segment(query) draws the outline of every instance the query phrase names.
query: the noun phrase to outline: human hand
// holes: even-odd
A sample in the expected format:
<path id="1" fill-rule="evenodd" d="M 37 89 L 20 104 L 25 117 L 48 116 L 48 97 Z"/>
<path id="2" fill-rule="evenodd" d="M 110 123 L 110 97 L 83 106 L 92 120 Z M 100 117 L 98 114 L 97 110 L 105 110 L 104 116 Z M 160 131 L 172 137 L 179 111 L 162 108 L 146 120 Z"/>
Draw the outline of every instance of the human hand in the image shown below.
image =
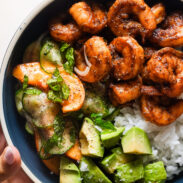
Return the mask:
<path id="1" fill-rule="evenodd" d="M 21 168 L 21 158 L 19 153 L 17 149 L 13 146 L 7 146 L 5 138 L 2 131 L 1 126 L 0 127 L 0 182 L 3 183 L 32 183 L 32 182 L 23 171 Z"/>

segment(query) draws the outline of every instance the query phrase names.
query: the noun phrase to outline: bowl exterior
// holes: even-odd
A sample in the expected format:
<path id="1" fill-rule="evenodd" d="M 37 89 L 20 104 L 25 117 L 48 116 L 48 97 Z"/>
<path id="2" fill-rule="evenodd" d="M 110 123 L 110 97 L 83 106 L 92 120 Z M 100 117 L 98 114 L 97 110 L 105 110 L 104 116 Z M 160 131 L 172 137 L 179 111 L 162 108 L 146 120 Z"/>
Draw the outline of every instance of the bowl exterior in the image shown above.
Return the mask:
<path id="1" fill-rule="evenodd" d="M 25 130 L 24 125 L 25 124 L 24 119 L 20 117 L 17 113 L 14 100 L 14 96 L 16 88 L 16 80 L 12 76 L 12 71 L 15 65 L 21 63 L 23 53 L 27 45 L 38 38 L 40 34 L 44 32 L 47 28 L 47 24 L 50 18 L 59 13 L 65 11 L 75 0 L 44 0 L 38 7 L 33 10 L 30 14 L 24 21 L 15 34 L 9 46 L 4 58 L 1 69 L 0 78 L 0 112 L 1 124 L 8 144 L 15 145 L 20 152 L 22 159 L 22 167 L 26 174 L 31 178 L 33 182 L 38 183 L 54 183 L 59 182 L 59 177 L 54 175 L 50 174 L 49 170 L 44 166 L 37 154 L 33 138 L 28 135 Z M 172 1 L 170 0 L 165 2 L 168 8 L 168 12 L 177 9 L 182 9 L 183 5 L 180 1 L 176 0 Z M 181 174 L 174 179 L 169 182 L 171 183 L 183 183 L 183 174 Z M 149 0 L 149 3 L 152 4 L 152 0 Z M 104 4 L 105 0 L 101 0 Z M 153 0 L 156 1 L 158 2 L 158 0 Z"/>

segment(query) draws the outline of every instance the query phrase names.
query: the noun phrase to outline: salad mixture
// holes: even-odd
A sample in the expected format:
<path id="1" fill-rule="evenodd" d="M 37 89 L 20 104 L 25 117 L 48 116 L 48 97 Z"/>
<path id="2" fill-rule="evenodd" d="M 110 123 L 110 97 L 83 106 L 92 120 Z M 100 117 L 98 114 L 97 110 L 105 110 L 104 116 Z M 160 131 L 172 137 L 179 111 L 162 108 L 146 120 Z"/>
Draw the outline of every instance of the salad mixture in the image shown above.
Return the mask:
<path id="1" fill-rule="evenodd" d="M 137 125 L 116 125 L 120 115 L 123 115 L 124 109 L 136 110 L 134 106 L 140 106 L 141 116 L 148 124 L 153 124 L 158 129 L 174 123 L 183 113 L 183 101 L 181 97 L 183 90 L 183 53 L 174 48 L 183 46 L 183 13 L 178 11 L 166 15 L 166 7 L 161 3 L 150 7 L 142 0 L 117 0 L 113 2 L 106 2 L 105 6 L 91 1 L 75 3 L 65 12 L 52 19 L 49 23 L 49 32 L 44 33 L 26 48 L 23 58 L 23 63 L 13 68 L 13 76 L 20 81 L 15 96 L 16 109 L 26 119 L 25 128 L 29 134 L 33 135 L 37 152 L 45 165 L 53 173 L 60 176 L 60 183 L 131 183 L 135 182 L 144 183 L 164 183 L 167 178 L 166 168 L 168 163 L 162 159 L 153 159 L 154 151 L 148 133 Z"/>

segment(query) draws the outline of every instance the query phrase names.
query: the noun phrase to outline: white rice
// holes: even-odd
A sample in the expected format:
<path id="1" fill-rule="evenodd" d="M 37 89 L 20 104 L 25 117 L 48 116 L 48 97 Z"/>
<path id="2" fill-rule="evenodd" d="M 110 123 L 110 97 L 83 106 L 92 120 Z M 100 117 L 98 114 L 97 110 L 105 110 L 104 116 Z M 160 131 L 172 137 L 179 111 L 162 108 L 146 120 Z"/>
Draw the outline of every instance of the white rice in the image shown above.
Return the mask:
<path id="1" fill-rule="evenodd" d="M 164 127 L 160 127 L 146 121 L 145 120 L 141 114 L 141 112 L 138 105 L 134 103 L 133 108 L 127 107 L 121 109 L 121 113 L 115 119 L 115 125 L 118 126 L 125 126 L 125 132 L 131 128 L 131 127 L 136 126 L 144 130 L 148 135 L 149 139 L 150 139 L 153 151 L 153 155 L 151 156 L 146 157 L 147 162 L 148 161 L 155 160 L 162 160 L 164 163 L 166 167 L 168 179 L 174 178 L 173 177 L 173 175 L 176 175 L 180 173 L 183 169 L 183 115 L 178 118 L 175 122 L 169 125 Z"/>

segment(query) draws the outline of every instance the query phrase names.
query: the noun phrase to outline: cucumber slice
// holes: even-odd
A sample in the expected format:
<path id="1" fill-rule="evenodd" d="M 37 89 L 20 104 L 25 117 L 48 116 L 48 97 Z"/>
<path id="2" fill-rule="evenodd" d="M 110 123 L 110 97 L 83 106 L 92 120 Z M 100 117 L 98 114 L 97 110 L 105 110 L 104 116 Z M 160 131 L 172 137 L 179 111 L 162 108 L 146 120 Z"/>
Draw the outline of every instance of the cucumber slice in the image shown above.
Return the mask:
<path id="1" fill-rule="evenodd" d="M 15 102 L 18 113 L 22 116 L 24 116 L 25 111 L 24 111 L 22 103 L 22 99 L 24 91 L 21 89 L 20 89 L 16 91 L 15 96 Z"/>
<path id="2" fill-rule="evenodd" d="M 41 59 L 40 58 L 41 42 L 44 40 L 48 33 L 47 31 L 41 35 L 37 40 L 29 44 L 25 50 L 23 57 L 23 63 L 33 62 L 37 62 Z"/>
<path id="3" fill-rule="evenodd" d="M 72 122 L 71 121 L 67 121 L 65 124 L 62 140 L 61 147 L 55 146 L 49 150 L 49 154 L 55 155 L 60 154 L 58 155 L 63 154 L 66 152 L 75 144 L 76 138 L 76 130 Z"/>
<path id="4" fill-rule="evenodd" d="M 34 135 L 34 131 L 33 127 L 30 122 L 26 122 L 25 127 L 26 131 L 31 135 Z"/>
<path id="5" fill-rule="evenodd" d="M 28 88 L 25 92 L 23 95 L 22 102 L 24 110 L 31 116 L 33 123 L 36 127 L 41 128 L 47 128 L 53 126 L 53 122 L 56 115 L 59 112 L 60 108 L 59 104 L 52 103 L 47 97 L 47 94 L 43 92 L 39 93 L 38 91 L 36 94 L 28 94 L 28 91 L 26 94 L 26 91 L 33 89 L 36 90 L 41 91 L 35 88 Z"/>
<path id="6" fill-rule="evenodd" d="M 62 64 L 62 59 L 60 51 L 58 45 L 54 42 L 50 40 L 47 40 L 43 45 L 42 49 L 41 47 L 40 56 L 40 64 L 43 70 L 48 73 L 53 73 L 54 69 L 55 71 L 56 66 L 61 66 Z M 52 68 L 51 70 L 49 69 Z"/>
<path id="7" fill-rule="evenodd" d="M 35 143 L 37 151 L 39 154 L 40 158 L 46 160 L 46 159 L 50 159 L 52 156 L 49 154 L 44 152 L 43 145 L 44 141 L 40 134 L 40 132 L 36 129 L 34 134 L 35 138 Z"/>

